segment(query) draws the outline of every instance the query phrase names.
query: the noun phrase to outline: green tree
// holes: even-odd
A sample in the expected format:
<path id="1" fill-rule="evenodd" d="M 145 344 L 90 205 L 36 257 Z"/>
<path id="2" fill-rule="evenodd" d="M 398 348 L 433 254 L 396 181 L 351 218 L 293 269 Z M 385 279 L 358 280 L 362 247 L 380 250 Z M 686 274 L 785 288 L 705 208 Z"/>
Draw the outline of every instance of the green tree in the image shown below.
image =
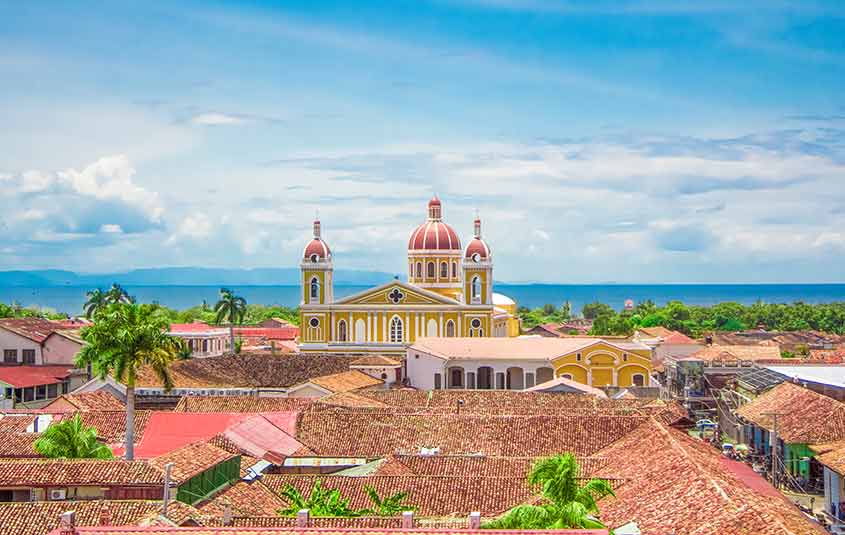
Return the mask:
<path id="1" fill-rule="evenodd" d="M 216 323 L 220 324 L 225 320 L 229 322 L 230 342 L 230 348 L 232 352 L 236 352 L 236 343 L 234 333 L 234 325 L 242 323 L 245 316 L 247 307 L 246 300 L 240 296 L 236 296 L 233 292 L 225 288 L 220 288 L 220 298 L 214 308 L 216 315 Z"/>
<path id="2" fill-rule="evenodd" d="M 110 374 L 126 385 L 127 402 L 126 411 L 126 459 L 134 459 L 134 423 L 135 383 L 138 370 L 143 366 L 149 366 L 161 381 L 166 391 L 173 387 L 169 366 L 178 356 L 181 344 L 179 339 L 167 335 L 168 322 L 156 305 L 118 303 L 109 305 L 95 314 L 93 325 L 83 328 L 82 336 L 86 343 L 77 355 L 75 366 L 83 368 L 91 364 L 93 373 L 98 377 L 103 378 Z"/>
<path id="3" fill-rule="evenodd" d="M 615 496 L 611 486 L 606 480 L 592 479 L 582 484 L 578 478 L 579 468 L 575 457 L 568 453 L 538 460 L 533 466 L 528 475 L 528 483 L 541 488 L 541 502 L 534 504 L 525 504 L 514 507 L 502 516 L 481 525 L 486 529 L 569 529 L 573 528 L 588 529 L 601 529 L 606 527 L 596 518 L 599 512 L 597 501 L 607 496 Z"/>
<path id="4" fill-rule="evenodd" d="M 95 428 L 84 424 L 78 412 L 73 418 L 60 421 L 49 426 L 35 442 L 34 447 L 39 454 L 51 458 L 81 458 L 108 459 L 113 457 L 112 451 L 104 444 L 97 440 L 97 432 Z"/>
<path id="5" fill-rule="evenodd" d="M 127 291 L 120 285 L 114 282 L 106 294 L 106 299 L 109 304 L 124 303 L 130 304 L 135 302 L 135 299 L 129 295 Z"/>
<path id="6" fill-rule="evenodd" d="M 615 312 L 612 307 L 604 303 L 594 302 L 583 305 L 582 314 L 586 319 L 594 319 L 602 315 L 613 315 Z"/>
<path id="7" fill-rule="evenodd" d="M 349 504 L 350 500 L 342 496 L 339 490 L 323 488 L 321 480 L 317 479 L 306 499 L 299 490 L 290 484 L 286 485 L 281 495 L 287 502 L 287 507 L 277 511 L 280 516 L 295 517 L 299 510 L 308 509 L 311 515 L 317 517 L 357 517 L 362 515 L 362 511 L 352 509 Z"/>
<path id="8" fill-rule="evenodd" d="M 100 288 L 86 292 L 87 300 L 83 306 L 83 310 L 86 317 L 91 318 L 95 315 L 97 311 L 105 307 L 108 303 L 108 299 L 106 293 L 101 290 Z"/>
<path id="9" fill-rule="evenodd" d="M 385 517 L 395 516 L 399 515 L 405 511 L 412 511 L 416 510 L 416 506 L 411 505 L 404 503 L 408 496 L 408 492 L 398 492 L 390 496 L 381 498 L 374 487 L 367 485 L 363 488 L 372 504 L 371 508 L 365 510 L 364 514 Z"/>

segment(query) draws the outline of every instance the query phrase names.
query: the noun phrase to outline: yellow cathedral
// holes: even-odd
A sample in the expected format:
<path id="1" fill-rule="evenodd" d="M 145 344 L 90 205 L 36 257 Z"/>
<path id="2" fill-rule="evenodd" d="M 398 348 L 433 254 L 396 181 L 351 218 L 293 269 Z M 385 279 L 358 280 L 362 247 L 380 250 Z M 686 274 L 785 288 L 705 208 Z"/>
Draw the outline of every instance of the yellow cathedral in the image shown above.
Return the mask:
<path id="1" fill-rule="evenodd" d="M 408 282 L 396 280 L 335 301 L 333 294 L 333 260 L 331 250 L 322 237 L 320 220 L 314 220 L 314 236 L 304 249 L 301 262 L 302 285 L 300 350 L 304 352 L 363 353 L 385 353 L 404 354 L 407 345 L 422 337 L 503 337 L 520 335 L 516 303 L 508 297 L 493 292 L 493 257 L 490 248 L 481 235 L 481 221 L 477 216 L 474 222 L 474 235 L 465 249 L 453 228 L 443 221 L 441 201 L 435 196 L 428 202 L 428 219 L 412 232 L 408 244 Z"/>

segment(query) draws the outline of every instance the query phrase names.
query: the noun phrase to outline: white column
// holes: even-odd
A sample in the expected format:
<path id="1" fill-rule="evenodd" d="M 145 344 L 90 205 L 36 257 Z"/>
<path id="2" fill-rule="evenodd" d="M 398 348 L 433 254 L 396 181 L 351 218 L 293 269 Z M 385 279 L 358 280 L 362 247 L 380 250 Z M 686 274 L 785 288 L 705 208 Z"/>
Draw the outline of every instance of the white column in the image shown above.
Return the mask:
<path id="1" fill-rule="evenodd" d="M 463 336 L 463 333 L 461 325 L 462 323 L 462 314 L 459 313 L 457 319 L 457 331 L 456 336 L 461 337 Z"/>
<path id="2" fill-rule="evenodd" d="M 389 334 L 387 328 L 387 317 L 388 313 L 386 312 L 381 312 L 382 316 L 382 323 L 383 329 L 382 333 L 383 337 L 383 341 L 389 341 Z"/>
<path id="3" fill-rule="evenodd" d="M 372 313 L 368 312 L 366 316 L 366 328 L 365 341 L 369 342 L 372 340 L 371 331 L 371 319 Z"/>
<path id="4" fill-rule="evenodd" d="M 439 314 L 439 327 L 438 336 L 443 337 L 445 336 L 443 328 L 443 314 L 442 310 Z"/>
<path id="5" fill-rule="evenodd" d="M 410 317 L 409 313 L 406 312 L 403 333 L 403 341 L 408 342 L 410 339 Z"/>

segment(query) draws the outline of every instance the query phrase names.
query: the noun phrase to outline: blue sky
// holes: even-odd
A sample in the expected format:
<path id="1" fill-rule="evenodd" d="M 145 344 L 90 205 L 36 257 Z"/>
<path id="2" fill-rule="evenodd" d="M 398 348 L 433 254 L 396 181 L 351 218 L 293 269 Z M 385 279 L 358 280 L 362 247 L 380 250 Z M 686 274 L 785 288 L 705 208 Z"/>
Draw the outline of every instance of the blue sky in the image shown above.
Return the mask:
<path id="1" fill-rule="evenodd" d="M 0 269 L 59 268 L 98 272 L 143 267 L 190 265 L 261 267 L 296 265 L 317 209 L 338 267 L 402 272 L 407 236 L 425 216 L 425 202 L 435 192 L 443 199 L 445 216 L 464 238 L 470 236 L 473 213 L 478 210 L 494 254 L 497 279 L 511 281 L 588 282 L 844 282 L 845 274 L 845 6 L 842 2 L 708 1 L 393 0 L 380 2 L 0 2 L 0 259 Z"/>

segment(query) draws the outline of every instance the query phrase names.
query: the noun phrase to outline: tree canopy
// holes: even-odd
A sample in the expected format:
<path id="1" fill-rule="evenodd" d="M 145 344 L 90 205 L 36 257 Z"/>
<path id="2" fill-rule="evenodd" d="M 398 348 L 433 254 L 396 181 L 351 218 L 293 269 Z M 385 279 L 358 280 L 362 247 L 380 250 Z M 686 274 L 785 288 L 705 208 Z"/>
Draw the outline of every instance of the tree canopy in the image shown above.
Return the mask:
<path id="1" fill-rule="evenodd" d="M 113 457 L 112 451 L 104 444 L 97 440 L 97 432 L 95 428 L 84 424 L 78 412 L 73 418 L 64 420 L 50 425 L 34 443 L 35 450 L 40 454 L 50 458 L 69 458 L 78 459 L 83 458 L 108 459 Z"/>

